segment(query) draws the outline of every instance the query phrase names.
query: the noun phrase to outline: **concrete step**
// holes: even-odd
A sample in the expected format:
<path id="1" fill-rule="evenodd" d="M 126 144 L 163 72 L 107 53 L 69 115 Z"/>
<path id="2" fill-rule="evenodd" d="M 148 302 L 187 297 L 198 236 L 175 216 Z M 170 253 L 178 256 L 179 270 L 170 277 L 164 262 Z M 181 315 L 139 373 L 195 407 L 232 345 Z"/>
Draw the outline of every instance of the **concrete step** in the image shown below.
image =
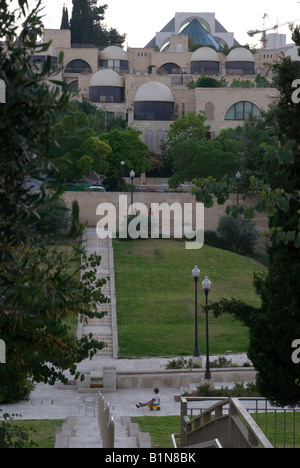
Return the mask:
<path id="1" fill-rule="evenodd" d="M 73 426 L 72 433 L 69 440 L 68 448 L 102 448 L 103 446 L 102 439 L 100 435 L 100 431 L 98 423 L 97 417 L 77 417 Z"/>

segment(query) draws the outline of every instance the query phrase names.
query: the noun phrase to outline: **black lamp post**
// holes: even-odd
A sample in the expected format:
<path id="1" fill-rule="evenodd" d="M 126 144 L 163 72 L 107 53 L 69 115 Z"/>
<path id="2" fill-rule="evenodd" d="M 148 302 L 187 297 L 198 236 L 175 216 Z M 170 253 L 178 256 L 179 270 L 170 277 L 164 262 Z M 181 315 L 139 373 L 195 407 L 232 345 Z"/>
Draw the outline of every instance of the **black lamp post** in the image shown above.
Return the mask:
<path id="1" fill-rule="evenodd" d="M 200 271 L 198 267 L 196 265 L 192 272 L 193 277 L 195 282 L 195 339 L 194 352 L 193 357 L 199 357 L 198 342 L 198 330 L 197 311 L 197 288 L 198 280 L 200 275 Z"/>
<path id="2" fill-rule="evenodd" d="M 130 172 L 131 182 L 131 205 L 133 205 L 133 183 L 135 175 L 135 172 L 133 170 Z"/>
<path id="3" fill-rule="evenodd" d="M 210 370 L 209 355 L 209 341 L 208 320 L 208 312 L 206 309 L 206 368 L 204 380 L 210 380 L 212 379 Z M 204 291 L 206 298 L 206 307 L 208 304 L 208 296 L 211 286 L 211 282 L 206 275 L 205 278 L 202 283 L 202 287 Z"/>
<path id="4" fill-rule="evenodd" d="M 237 205 L 239 205 L 239 186 L 241 178 L 241 173 L 239 171 L 236 173 L 237 189 Z"/>

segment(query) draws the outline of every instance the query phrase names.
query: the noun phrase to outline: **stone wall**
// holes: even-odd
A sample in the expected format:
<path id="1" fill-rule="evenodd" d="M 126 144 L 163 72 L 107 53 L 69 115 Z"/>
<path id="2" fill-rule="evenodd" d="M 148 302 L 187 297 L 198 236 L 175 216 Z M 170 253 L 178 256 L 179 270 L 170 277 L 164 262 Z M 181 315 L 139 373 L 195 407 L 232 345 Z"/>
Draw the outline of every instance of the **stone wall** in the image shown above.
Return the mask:
<path id="1" fill-rule="evenodd" d="M 73 200 L 78 200 L 80 211 L 80 223 L 88 222 L 88 227 L 96 227 L 100 217 L 96 215 L 97 206 L 102 203 L 111 203 L 116 207 L 117 220 L 119 216 L 119 195 L 127 195 L 128 209 L 131 203 L 131 195 L 129 192 L 125 193 L 115 192 L 67 192 L 63 195 L 67 205 L 71 207 Z M 133 197 L 133 203 L 144 203 L 149 209 L 152 203 L 167 203 L 171 205 L 174 203 L 180 203 L 183 211 L 185 202 L 193 204 L 193 212 L 195 215 L 196 198 L 190 193 L 154 192 L 134 192 Z M 205 230 L 215 230 L 218 225 L 220 216 L 224 215 L 227 205 L 236 204 L 236 195 L 232 194 L 229 200 L 223 205 L 218 205 L 216 202 L 213 207 L 209 209 L 204 208 L 204 224 Z M 265 214 L 257 213 L 254 220 L 259 232 L 265 231 L 268 227 L 268 219 Z M 255 199 L 250 199 L 240 202 L 251 205 L 255 204 Z"/>

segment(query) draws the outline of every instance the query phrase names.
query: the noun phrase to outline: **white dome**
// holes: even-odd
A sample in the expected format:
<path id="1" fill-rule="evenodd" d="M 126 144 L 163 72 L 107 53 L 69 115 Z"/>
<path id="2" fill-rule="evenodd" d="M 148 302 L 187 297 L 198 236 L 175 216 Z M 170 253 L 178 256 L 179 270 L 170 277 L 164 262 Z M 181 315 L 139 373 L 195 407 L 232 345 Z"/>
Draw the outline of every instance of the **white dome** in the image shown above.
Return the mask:
<path id="1" fill-rule="evenodd" d="M 213 49 L 210 47 L 201 47 L 194 52 L 191 58 L 191 61 L 220 61 L 218 53 Z"/>
<path id="2" fill-rule="evenodd" d="M 95 86 L 105 86 L 120 87 L 124 87 L 123 81 L 121 77 L 115 72 L 111 70 L 108 70 L 104 69 L 106 70 L 101 70 L 95 73 L 92 77 L 90 83 L 90 87 Z"/>
<path id="3" fill-rule="evenodd" d="M 248 62 L 254 62 L 254 57 L 250 50 L 246 48 L 241 47 L 237 47 L 230 52 L 226 58 L 226 62 L 233 62 L 235 61 L 239 62 L 243 61 Z"/>
<path id="4" fill-rule="evenodd" d="M 159 101 L 164 102 L 174 102 L 174 97 L 170 89 L 165 85 L 161 83 L 157 82 L 150 82 L 141 86 L 137 92 L 134 101 L 139 102 L 150 101 L 155 102 Z"/>
<path id="5" fill-rule="evenodd" d="M 290 57 L 292 61 L 300 61 L 300 57 L 298 53 L 299 48 L 298 47 L 294 47 L 290 49 L 285 53 L 285 57 Z"/>
<path id="6" fill-rule="evenodd" d="M 121 60 L 128 61 L 128 57 L 126 52 L 120 47 L 116 46 L 110 46 L 101 51 L 99 58 L 101 60 Z"/>

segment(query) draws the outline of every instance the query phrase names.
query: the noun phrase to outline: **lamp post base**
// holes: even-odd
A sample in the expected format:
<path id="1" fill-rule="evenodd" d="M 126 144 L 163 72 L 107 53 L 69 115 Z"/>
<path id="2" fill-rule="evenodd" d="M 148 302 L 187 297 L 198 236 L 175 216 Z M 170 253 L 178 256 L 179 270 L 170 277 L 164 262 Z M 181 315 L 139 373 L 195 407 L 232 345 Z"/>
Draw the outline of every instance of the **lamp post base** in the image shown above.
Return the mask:
<path id="1" fill-rule="evenodd" d="M 202 378 L 201 383 L 204 385 L 209 385 L 209 389 L 212 390 L 214 390 L 215 386 L 214 381 L 214 379 L 208 379 Z"/>
<path id="2" fill-rule="evenodd" d="M 193 356 L 192 358 L 192 362 L 193 366 L 198 367 L 196 368 L 201 368 L 202 366 L 202 360 L 201 356 Z"/>

